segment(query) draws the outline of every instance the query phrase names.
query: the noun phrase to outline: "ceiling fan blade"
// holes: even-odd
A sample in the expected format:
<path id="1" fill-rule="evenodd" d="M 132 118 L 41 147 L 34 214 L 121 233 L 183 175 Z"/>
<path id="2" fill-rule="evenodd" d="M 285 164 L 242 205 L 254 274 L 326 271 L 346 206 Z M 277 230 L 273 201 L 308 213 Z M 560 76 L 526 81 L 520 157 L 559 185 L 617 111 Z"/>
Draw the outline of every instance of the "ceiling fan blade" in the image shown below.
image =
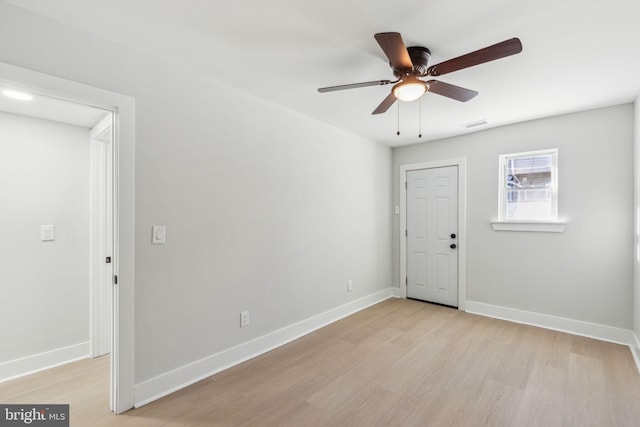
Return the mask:
<path id="1" fill-rule="evenodd" d="M 457 57 L 429 67 L 427 71 L 427 76 L 438 76 L 498 59 L 516 54 L 522 52 L 522 44 L 518 38 L 513 38 L 488 47 Z"/>
<path id="2" fill-rule="evenodd" d="M 395 103 L 397 99 L 393 92 L 390 92 L 390 93 L 381 103 L 372 113 L 373 114 L 380 114 L 385 112 Z"/>
<path id="3" fill-rule="evenodd" d="M 450 98 L 458 101 L 465 102 L 475 97 L 478 93 L 478 92 L 440 81 L 432 80 L 426 82 L 428 87 L 427 91 Z"/>
<path id="4" fill-rule="evenodd" d="M 391 65 L 395 69 L 408 69 L 408 70 L 412 69 L 413 65 L 405 45 L 400 34 L 396 32 L 386 32 L 384 33 L 378 33 L 374 35 L 374 37 L 382 49 L 389 60 Z"/>
<path id="5" fill-rule="evenodd" d="M 386 85 L 392 82 L 389 80 L 379 80 L 375 81 L 365 82 L 359 83 L 342 85 L 327 87 L 319 88 L 317 92 L 323 93 L 327 92 L 343 90 L 357 88 L 372 86 L 381 85 Z"/>

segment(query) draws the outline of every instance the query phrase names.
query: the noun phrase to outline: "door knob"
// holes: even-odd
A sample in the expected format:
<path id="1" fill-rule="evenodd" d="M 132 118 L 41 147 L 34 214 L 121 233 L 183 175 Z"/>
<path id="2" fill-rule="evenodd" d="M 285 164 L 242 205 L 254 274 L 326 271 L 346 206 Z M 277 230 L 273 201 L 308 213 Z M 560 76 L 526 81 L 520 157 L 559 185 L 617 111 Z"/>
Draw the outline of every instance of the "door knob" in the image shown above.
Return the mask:
<path id="1" fill-rule="evenodd" d="M 455 249 L 457 247 L 455 243 L 452 243 L 450 246 L 451 249 Z"/>
<path id="2" fill-rule="evenodd" d="M 451 239 L 455 239 L 456 237 L 456 235 L 457 234 L 453 233 L 450 235 Z"/>

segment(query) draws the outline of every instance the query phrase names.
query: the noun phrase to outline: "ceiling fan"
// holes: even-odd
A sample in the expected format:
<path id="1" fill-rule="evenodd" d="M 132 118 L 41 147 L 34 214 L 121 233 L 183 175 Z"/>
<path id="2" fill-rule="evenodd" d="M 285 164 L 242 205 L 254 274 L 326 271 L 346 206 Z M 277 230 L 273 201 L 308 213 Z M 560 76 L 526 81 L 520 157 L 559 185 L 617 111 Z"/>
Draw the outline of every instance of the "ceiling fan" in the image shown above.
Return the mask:
<path id="1" fill-rule="evenodd" d="M 374 37 L 388 58 L 394 74 L 397 80 L 381 80 L 327 87 L 317 89 L 320 93 L 371 86 L 394 84 L 390 93 L 371 114 L 378 114 L 386 112 L 397 99 L 404 101 L 412 101 L 418 99 L 426 92 L 432 92 L 458 101 L 465 102 L 476 96 L 478 92 L 440 81 L 434 80 L 421 80 L 420 77 L 434 77 L 502 58 L 522 52 L 522 46 L 519 38 L 513 38 L 428 67 L 428 62 L 431 56 L 429 49 L 421 46 L 406 47 L 400 34 L 396 32 L 375 33 Z"/>

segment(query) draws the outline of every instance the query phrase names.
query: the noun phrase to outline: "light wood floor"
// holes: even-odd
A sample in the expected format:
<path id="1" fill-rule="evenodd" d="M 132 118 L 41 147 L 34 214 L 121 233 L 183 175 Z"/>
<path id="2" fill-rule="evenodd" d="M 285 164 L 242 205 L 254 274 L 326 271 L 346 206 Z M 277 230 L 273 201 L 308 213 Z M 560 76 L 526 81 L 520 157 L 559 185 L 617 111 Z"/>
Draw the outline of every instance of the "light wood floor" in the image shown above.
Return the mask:
<path id="1" fill-rule="evenodd" d="M 72 426 L 423 426 L 640 426 L 640 378 L 627 347 L 551 331 L 468 314 L 453 309 L 407 300 L 391 299 L 319 330 L 285 346 L 237 366 L 141 408 L 119 416 L 108 412 L 108 358 L 82 361 L 0 385 L 0 403 L 70 403 Z"/>

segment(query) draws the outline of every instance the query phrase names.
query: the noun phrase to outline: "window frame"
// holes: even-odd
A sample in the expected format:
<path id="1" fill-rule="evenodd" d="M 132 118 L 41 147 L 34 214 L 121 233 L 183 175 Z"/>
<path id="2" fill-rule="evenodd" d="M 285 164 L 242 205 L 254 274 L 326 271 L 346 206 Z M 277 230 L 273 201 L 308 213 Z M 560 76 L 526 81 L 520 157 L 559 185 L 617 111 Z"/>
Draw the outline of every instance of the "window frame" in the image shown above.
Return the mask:
<path id="1" fill-rule="evenodd" d="M 559 232 L 564 231 L 564 224 L 558 221 L 558 148 L 547 149 L 523 152 L 519 152 L 499 155 L 498 209 L 498 220 L 492 222 L 493 229 L 505 231 L 544 231 Z M 528 157 L 538 155 L 546 155 L 550 153 L 552 157 L 551 174 L 551 185 L 550 187 L 552 199 L 551 206 L 551 218 L 547 219 L 510 219 L 506 218 L 506 192 L 507 160 L 520 157 Z M 543 226 L 546 224 L 552 225 L 549 227 Z"/>

